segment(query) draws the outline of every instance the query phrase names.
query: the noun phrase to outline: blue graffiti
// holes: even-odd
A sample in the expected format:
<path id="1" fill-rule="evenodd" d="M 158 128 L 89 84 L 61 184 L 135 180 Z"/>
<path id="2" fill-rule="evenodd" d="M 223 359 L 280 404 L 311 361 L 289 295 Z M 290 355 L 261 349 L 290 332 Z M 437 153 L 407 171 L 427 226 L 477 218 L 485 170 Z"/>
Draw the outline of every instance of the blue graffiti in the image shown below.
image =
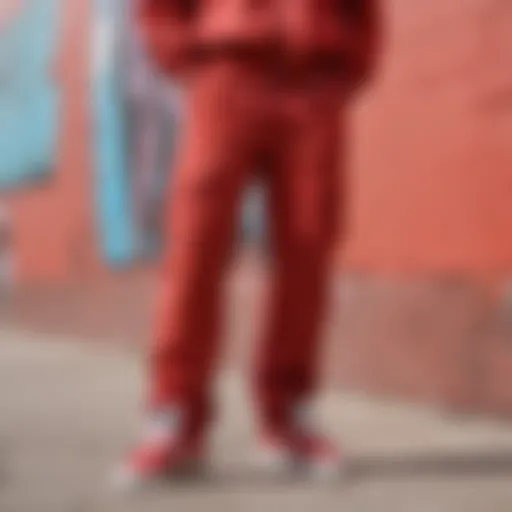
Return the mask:
<path id="1" fill-rule="evenodd" d="M 15 12 L 12 18 L 5 23 L 0 31 L 0 189 L 16 187 L 48 175 L 54 166 L 58 138 L 59 104 L 58 89 L 52 74 L 58 44 L 60 0 L 20 0 L 20 7 Z"/>
<path id="2" fill-rule="evenodd" d="M 132 262 L 135 250 L 135 234 L 133 228 L 133 218 L 127 156 L 127 143 L 125 135 L 125 117 L 120 87 L 119 72 L 119 38 L 125 14 L 125 7 L 122 2 L 107 0 L 96 0 L 92 3 L 94 7 L 92 49 L 92 96 L 93 112 L 95 199 L 101 251 L 109 263 L 114 266 L 123 266 Z"/>

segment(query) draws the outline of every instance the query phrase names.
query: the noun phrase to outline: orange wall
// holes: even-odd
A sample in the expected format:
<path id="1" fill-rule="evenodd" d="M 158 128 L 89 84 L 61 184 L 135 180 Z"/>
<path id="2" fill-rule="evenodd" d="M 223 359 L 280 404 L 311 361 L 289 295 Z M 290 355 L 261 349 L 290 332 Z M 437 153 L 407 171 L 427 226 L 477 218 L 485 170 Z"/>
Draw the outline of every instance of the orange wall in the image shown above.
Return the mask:
<path id="1" fill-rule="evenodd" d="M 391 0 L 386 7 L 388 31 L 383 75 L 377 87 L 362 101 L 355 118 L 351 164 L 351 235 L 344 258 L 347 268 L 389 272 L 412 272 L 457 271 L 477 273 L 512 271 L 512 34 L 512 3 L 495 0 Z M 13 198 L 18 251 L 22 273 L 26 281 L 51 280 L 65 281 L 98 269 L 92 223 L 90 130 L 87 106 L 88 34 L 89 2 L 85 0 L 67 1 L 60 70 L 64 95 L 62 141 L 55 178 L 48 188 L 38 189 Z"/>
<path id="2" fill-rule="evenodd" d="M 388 48 L 381 85 L 361 109 L 356 128 L 353 176 L 353 232 L 348 253 L 348 266 L 383 271 L 435 271 L 504 272 L 512 270 L 512 33 L 512 3 L 492 0 L 395 0 L 388 3 Z"/>

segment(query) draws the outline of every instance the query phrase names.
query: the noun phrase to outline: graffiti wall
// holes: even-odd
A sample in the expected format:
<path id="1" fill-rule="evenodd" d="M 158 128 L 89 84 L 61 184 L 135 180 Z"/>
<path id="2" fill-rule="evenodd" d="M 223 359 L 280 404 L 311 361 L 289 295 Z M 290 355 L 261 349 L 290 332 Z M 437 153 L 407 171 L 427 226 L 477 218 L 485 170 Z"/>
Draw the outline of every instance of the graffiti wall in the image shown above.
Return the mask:
<path id="1" fill-rule="evenodd" d="M 0 188 L 16 187 L 26 182 L 44 177 L 51 173 L 54 167 L 58 132 L 59 100 L 58 88 L 53 75 L 58 49 L 60 0 L 2 0 L 0 8 Z"/>
<path id="2" fill-rule="evenodd" d="M 99 226 L 103 251 L 107 261 L 115 266 L 138 260 L 152 259 L 160 253 L 163 230 L 163 208 L 166 191 L 172 184 L 173 159 L 179 130 L 180 96 L 178 89 L 153 68 L 138 35 L 133 13 L 134 0 L 127 2 L 116 0 L 96 0 L 94 9 L 92 50 L 94 86 L 95 170 Z M 242 228 L 246 239 L 260 240 L 262 231 L 261 215 L 262 199 L 261 188 L 256 185 L 249 190 L 242 218 Z"/>
<path id="3" fill-rule="evenodd" d="M 127 0 L 1 0 L 0 9 L 0 191 L 31 184 L 12 204 L 12 222 L 20 273 L 28 279 L 66 279 L 87 269 L 120 268 L 158 253 L 161 241 L 162 205 L 165 186 L 172 185 L 174 146 L 179 128 L 179 94 L 152 71 L 136 36 Z M 391 0 L 385 16 L 389 37 L 380 80 L 355 112 L 350 155 L 351 182 L 349 239 L 341 260 L 345 268 L 376 272 L 510 271 L 512 249 L 510 201 L 509 195 L 512 163 L 511 120 L 510 5 L 506 0 L 463 0 L 459 2 Z M 260 239 L 264 230 L 261 189 L 257 185 L 249 191 L 242 218 L 246 239 Z"/>
<path id="4" fill-rule="evenodd" d="M 90 85 L 87 104 L 90 140 L 84 141 L 90 154 L 88 201 L 92 204 L 95 237 L 101 257 L 107 264 L 116 267 L 158 254 L 160 243 L 163 194 L 167 184 L 177 122 L 176 108 L 176 91 L 153 72 L 138 40 L 132 17 L 131 3 L 117 0 L 95 0 L 88 5 L 86 57 L 89 67 L 86 78 Z M 57 189 L 51 181 L 41 179 L 52 177 L 58 155 L 67 143 L 67 133 L 62 133 L 58 76 L 60 54 L 64 45 L 58 45 L 61 34 L 60 19 L 65 7 L 60 0 L 4 0 L 0 7 L 0 193 L 14 189 L 36 191 L 42 183 Z M 71 33 L 67 35 L 77 57 L 84 45 Z M 71 109 L 62 113 L 69 118 Z M 67 26 L 76 22 L 70 19 Z"/>
<path id="5" fill-rule="evenodd" d="M 125 136 L 127 144 L 128 169 L 131 187 L 131 197 L 133 205 L 136 255 L 142 258 L 153 257 L 158 254 L 161 244 L 163 213 L 163 205 L 172 170 L 174 152 L 179 122 L 180 99 L 177 89 L 157 73 L 144 51 L 144 47 L 138 35 L 136 24 L 132 13 L 133 9 L 125 12 L 125 20 L 121 34 L 121 80 L 123 87 L 121 94 L 126 124 Z M 133 0 L 124 5 L 134 5 Z"/>
<path id="6" fill-rule="evenodd" d="M 123 109 L 120 54 L 121 42 L 120 35 L 125 21 L 121 3 L 115 0 L 94 0 L 92 7 L 91 54 L 92 102 L 92 143 L 94 175 L 94 191 L 98 231 L 102 252 L 113 264 L 123 264 L 132 260 L 134 248 L 134 235 L 133 231 L 129 176 L 127 172 L 128 160 L 125 124 L 126 120 Z"/>
<path id="7" fill-rule="evenodd" d="M 179 97 L 176 89 L 156 73 L 144 52 L 133 17 L 134 2 L 120 2 L 116 0 L 95 0 L 92 46 L 94 93 L 94 142 L 96 189 L 99 228 L 104 255 L 111 264 L 119 265 L 141 258 L 153 257 L 158 254 L 160 245 L 163 200 L 172 168 L 172 158 L 178 122 Z"/>

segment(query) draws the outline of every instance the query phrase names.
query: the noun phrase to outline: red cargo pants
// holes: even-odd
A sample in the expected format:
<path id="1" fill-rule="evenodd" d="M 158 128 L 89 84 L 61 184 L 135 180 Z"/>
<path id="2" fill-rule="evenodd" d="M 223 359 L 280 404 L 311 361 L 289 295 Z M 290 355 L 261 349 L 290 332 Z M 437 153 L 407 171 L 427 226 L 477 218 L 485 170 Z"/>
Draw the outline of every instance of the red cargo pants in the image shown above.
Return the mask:
<path id="1" fill-rule="evenodd" d="M 219 328 L 222 285 L 231 254 L 240 201 L 244 188 L 255 169 L 264 169 L 262 177 L 268 189 L 270 242 L 273 278 L 265 333 L 255 371 L 255 391 L 263 426 L 276 429 L 287 420 L 288 409 L 297 401 L 307 399 L 315 390 L 321 325 L 326 296 L 330 253 L 337 234 L 338 207 L 341 203 L 339 178 L 343 93 L 330 83 L 293 85 L 241 64 L 217 62 L 200 70 L 189 89 L 181 148 L 168 216 L 169 247 L 164 264 L 163 290 L 159 305 L 156 333 L 150 361 L 151 407 L 156 408 L 174 404 L 182 408 L 193 425 L 201 428 L 210 414 L 211 383 L 219 348 Z"/>

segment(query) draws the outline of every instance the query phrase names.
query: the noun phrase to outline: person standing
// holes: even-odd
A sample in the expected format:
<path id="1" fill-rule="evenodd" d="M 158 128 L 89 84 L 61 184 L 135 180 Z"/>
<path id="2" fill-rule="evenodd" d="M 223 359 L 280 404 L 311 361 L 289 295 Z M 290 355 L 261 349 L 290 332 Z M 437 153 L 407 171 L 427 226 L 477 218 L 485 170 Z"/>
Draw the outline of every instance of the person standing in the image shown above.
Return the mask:
<path id="1" fill-rule="evenodd" d="M 150 53 L 163 73 L 181 81 L 186 105 L 175 179 L 168 202 L 167 236 L 172 243 L 165 256 L 157 323 L 149 358 L 148 427 L 139 446 L 127 459 L 118 475 L 124 485 L 143 482 L 203 460 L 207 449 L 208 428 L 215 416 L 212 382 L 218 358 L 222 284 L 228 265 L 242 192 L 256 170 L 268 193 L 269 250 L 271 254 L 272 286 L 266 327 L 254 367 L 253 386 L 259 421 L 260 451 L 273 469 L 299 469 L 307 474 L 337 474 L 343 460 L 336 446 L 315 428 L 310 407 L 317 391 L 321 327 L 326 301 L 331 252 L 343 223 L 344 196 L 343 183 L 347 111 L 357 93 L 371 80 L 376 68 L 380 44 L 380 20 L 377 0 L 142 0 L 139 21 Z"/>

